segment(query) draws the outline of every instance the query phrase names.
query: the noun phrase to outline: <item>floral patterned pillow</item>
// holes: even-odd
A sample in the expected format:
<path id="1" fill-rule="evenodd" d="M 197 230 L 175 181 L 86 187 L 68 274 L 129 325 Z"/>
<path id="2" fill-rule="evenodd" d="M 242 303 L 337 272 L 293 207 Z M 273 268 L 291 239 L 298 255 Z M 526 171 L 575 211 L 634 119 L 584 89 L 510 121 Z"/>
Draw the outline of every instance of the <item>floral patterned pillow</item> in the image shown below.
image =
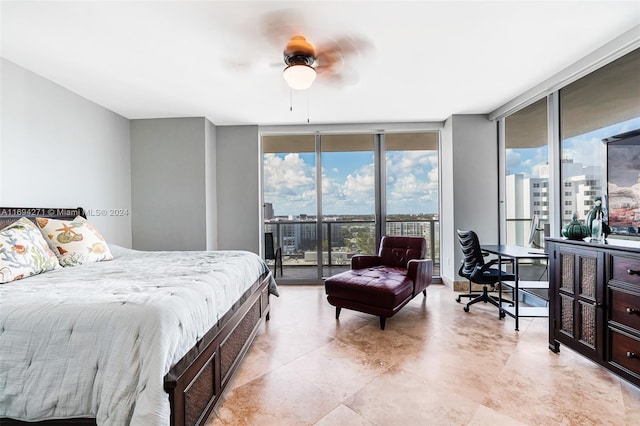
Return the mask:
<path id="1" fill-rule="evenodd" d="M 50 249 L 38 228 L 28 219 L 24 217 L 0 230 L 0 284 L 5 283 L 52 270 L 60 267 L 57 257 Z"/>
<path id="2" fill-rule="evenodd" d="M 74 266 L 86 263 L 113 260 L 112 256 L 106 242 L 98 230 L 84 218 L 78 215 L 74 220 L 68 221 L 56 219 L 42 218 L 36 218 L 36 222 L 49 245 L 58 258 L 61 266 Z"/>

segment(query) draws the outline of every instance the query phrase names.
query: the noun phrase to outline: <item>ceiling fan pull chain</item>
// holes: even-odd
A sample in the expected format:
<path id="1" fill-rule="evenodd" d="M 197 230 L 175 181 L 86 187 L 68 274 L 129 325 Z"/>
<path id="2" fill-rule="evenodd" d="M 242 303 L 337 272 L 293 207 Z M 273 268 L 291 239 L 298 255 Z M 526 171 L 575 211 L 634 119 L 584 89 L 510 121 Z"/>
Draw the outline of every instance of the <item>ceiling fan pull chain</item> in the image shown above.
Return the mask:
<path id="1" fill-rule="evenodd" d="M 292 90 L 294 90 L 290 88 L 290 109 L 291 113 L 293 111 L 292 106 Z"/>

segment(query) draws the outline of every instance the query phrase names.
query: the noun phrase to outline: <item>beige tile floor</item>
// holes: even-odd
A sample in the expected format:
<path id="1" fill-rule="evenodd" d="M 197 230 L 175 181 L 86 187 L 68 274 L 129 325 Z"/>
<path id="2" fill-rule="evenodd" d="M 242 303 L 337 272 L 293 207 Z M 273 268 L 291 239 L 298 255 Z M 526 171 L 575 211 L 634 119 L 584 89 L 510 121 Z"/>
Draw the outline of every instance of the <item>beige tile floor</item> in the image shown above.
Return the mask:
<path id="1" fill-rule="evenodd" d="M 559 355 L 548 351 L 547 318 L 521 319 L 519 332 L 515 332 L 513 319 L 499 320 L 495 308 L 488 304 L 476 304 L 468 314 L 454 300 L 456 294 L 442 284 L 429 286 L 427 300 L 420 295 L 387 321 L 386 330 L 379 330 L 379 318 L 344 309 L 336 322 L 334 307 L 327 303 L 322 286 L 281 286 L 279 298 L 272 297 L 271 320 L 262 326 L 243 363 L 208 421 L 208 425 L 558 425 L 640 425 L 640 390 L 566 347 L 562 347 Z"/>

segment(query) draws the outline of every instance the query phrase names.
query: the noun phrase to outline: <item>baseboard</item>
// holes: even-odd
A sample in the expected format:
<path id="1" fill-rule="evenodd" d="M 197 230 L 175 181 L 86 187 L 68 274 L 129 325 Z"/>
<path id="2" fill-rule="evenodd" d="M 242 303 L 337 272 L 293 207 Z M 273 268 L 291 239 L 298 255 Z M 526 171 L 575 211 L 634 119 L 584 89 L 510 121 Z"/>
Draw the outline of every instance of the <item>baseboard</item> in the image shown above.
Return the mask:
<path id="1" fill-rule="evenodd" d="M 444 285 L 449 288 L 455 288 L 455 282 L 451 280 L 451 279 L 447 277 L 441 276 L 441 280 Z"/>
<path id="2" fill-rule="evenodd" d="M 460 292 L 469 293 L 469 281 L 465 280 L 452 280 L 446 277 L 442 277 L 442 281 L 444 285 L 450 288 L 455 292 Z M 471 287 L 473 292 L 481 293 L 484 285 L 473 283 Z"/>
<path id="3" fill-rule="evenodd" d="M 455 281 L 453 284 L 453 291 L 458 292 L 469 292 L 469 282 L 465 280 L 461 280 L 459 281 Z M 474 283 L 473 282 L 471 286 L 472 292 L 478 292 L 482 293 L 483 285 Z"/>

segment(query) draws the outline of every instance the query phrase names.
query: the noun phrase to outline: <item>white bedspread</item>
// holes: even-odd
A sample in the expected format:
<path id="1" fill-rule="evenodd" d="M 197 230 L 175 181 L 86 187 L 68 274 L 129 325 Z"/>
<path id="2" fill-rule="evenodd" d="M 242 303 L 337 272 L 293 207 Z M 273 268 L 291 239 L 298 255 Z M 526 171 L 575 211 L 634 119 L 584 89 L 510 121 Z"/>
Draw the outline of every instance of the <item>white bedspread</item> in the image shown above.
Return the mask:
<path id="1" fill-rule="evenodd" d="M 96 417 L 98 425 L 169 425 L 169 395 L 163 390 L 163 376 L 224 314 L 267 268 L 263 260 L 253 253 L 240 251 L 180 252 L 144 252 L 110 246 L 115 260 L 61 269 L 0 286 L 0 416 L 32 421 L 55 418 Z M 270 291 L 278 294 L 272 279 Z"/>

